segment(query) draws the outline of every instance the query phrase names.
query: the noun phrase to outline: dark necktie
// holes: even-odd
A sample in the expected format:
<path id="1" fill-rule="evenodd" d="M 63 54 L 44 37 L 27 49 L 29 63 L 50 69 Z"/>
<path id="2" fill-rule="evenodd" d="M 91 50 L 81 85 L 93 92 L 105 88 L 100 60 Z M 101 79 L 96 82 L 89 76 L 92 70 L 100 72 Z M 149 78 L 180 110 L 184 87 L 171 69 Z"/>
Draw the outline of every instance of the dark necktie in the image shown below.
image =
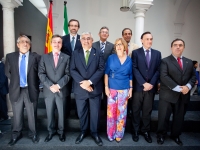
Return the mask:
<path id="1" fill-rule="evenodd" d="M 20 66 L 20 87 L 25 87 L 27 83 L 25 82 L 27 82 L 26 79 L 26 58 L 25 60 L 26 56 L 27 55 L 23 54 L 21 59 Z"/>
<path id="2" fill-rule="evenodd" d="M 105 43 L 102 42 L 101 45 L 101 52 L 104 53 L 105 47 Z"/>
<path id="3" fill-rule="evenodd" d="M 75 37 L 72 37 L 71 45 L 72 51 L 74 51 L 74 47 Z"/>
<path id="4" fill-rule="evenodd" d="M 183 69 L 182 63 L 180 59 L 182 58 L 178 57 L 178 59 L 177 57 L 178 63 L 181 69 Z"/>
<path id="5" fill-rule="evenodd" d="M 150 58 L 149 55 L 149 50 L 146 50 L 146 58 L 148 69 L 149 67 Z"/>

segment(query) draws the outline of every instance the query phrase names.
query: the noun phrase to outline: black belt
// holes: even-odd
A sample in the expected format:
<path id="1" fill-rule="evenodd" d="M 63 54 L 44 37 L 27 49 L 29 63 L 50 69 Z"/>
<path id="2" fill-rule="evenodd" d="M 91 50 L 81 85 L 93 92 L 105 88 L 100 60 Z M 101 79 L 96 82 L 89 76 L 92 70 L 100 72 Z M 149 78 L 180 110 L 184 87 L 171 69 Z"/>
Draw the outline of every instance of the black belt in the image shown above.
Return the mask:
<path id="1" fill-rule="evenodd" d="M 25 89 L 29 87 L 27 86 L 25 87 L 20 87 L 20 89 Z"/>

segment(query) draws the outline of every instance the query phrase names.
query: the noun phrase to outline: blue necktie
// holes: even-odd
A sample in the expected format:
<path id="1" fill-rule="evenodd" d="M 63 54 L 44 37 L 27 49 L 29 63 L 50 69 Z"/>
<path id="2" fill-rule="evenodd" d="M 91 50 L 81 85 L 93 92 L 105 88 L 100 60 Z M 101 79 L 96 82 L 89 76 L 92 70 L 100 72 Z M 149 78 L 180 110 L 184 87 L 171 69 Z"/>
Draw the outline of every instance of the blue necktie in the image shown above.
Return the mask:
<path id="1" fill-rule="evenodd" d="M 102 42 L 101 45 L 101 52 L 104 53 L 105 47 L 105 43 Z"/>
<path id="2" fill-rule="evenodd" d="M 20 66 L 20 87 L 25 87 L 26 85 L 26 81 L 27 83 L 26 78 L 26 58 L 25 60 L 26 55 L 24 54 L 23 54 L 21 59 Z"/>
<path id="3" fill-rule="evenodd" d="M 146 59 L 148 67 L 149 68 L 150 57 L 149 56 L 149 50 L 146 50 Z"/>
<path id="4" fill-rule="evenodd" d="M 74 51 L 74 47 L 75 37 L 72 37 L 71 45 L 72 51 Z"/>

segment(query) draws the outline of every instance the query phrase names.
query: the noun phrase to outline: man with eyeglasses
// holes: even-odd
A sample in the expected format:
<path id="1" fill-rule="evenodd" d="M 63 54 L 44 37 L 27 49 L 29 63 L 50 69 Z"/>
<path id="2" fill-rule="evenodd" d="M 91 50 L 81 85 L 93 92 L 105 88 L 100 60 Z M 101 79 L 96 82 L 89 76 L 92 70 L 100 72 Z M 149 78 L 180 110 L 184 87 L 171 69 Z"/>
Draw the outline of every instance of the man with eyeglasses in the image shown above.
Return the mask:
<path id="1" fill-rule="evenodd" d="M 183 52 L 185 48 L 185 42 L 181 39 L 174 39 L 171 44 L 171 48 L 172 54 L 167 57 L 162 59 L 160 67 L 160 94 L 158 112 L 158 119 L 157 142 L 159 145 L 163 144 L 168 131 L 169 124 L 169 120 L 172 112 L 173 116 L 172 120 L 170 138 L 175 141 L 175 143 L 182 147 L 183 144 L 181 140 L 179 136 L 181 135 L 182 127 L 184 123 L 184 118 L 190 98 L 190 90 L 194 85 L 196 81 L 196 77 L 195 72 L 193 68 L 193 61 L 183 56 Z"/>
<path id="2" fill-rule="evenodd" d="M 108 27 L 104 26 L 100 29 L 99 34 L 100 40 L 93 43 L 92 47 L 93 45 L 93 49 L 94 48 L 102 52 L 103 54 L 105 63 L 106 63 L 108 58 L 111 54 L 115 53 L 114 46 L 115 45 L 107 41 L 107 39 L 109 36 L 109 31 Z M 104 88 L 103 95 L 103 99 L 102 104 L 104 105 L 102 105 L 105 112 L 105 116 L 106 115 L 107 105 L 107 97 L 105 93 L 105 89 Z M 102 81 L 104 84 L 104 78 L 103 76 Z"/>
<path id="3" fill-rule="evenodd" d="M 71 19 L 68 23 L 69 33 L 70 31 L 70 33 L 64 36 L 63 36 L 62 40 L 63 39 L 61 51 L 62 52 L 70 56 L 71 58 L 72 53 L 74 50 L 82 48 L 82 46 L 80 40 L 80 35 L 78 33 L 79 27 L 80 29 L 80 24 L 78 20 L 74 19 Z M 69 93 L 69 96 L 67 96 L 66 109 L 66 116 L 67 118 L 70 114 L 71 106 L 71 96 Z M 68 86 L 68 89 L 71 94 L 72 91 L 73 93 L 72 88 L 72 80 L 74 79 L 70 79 L 70 80 L 67 86 Z"/>
<path id="4" fill-rule="evenodd" d="M 97 49 L 92 48 L 92 44 L 93 40 L 92 34 L 89 32 L 83 32 L 81 36 L 81 43 L 83 48 L 74 51 L 71 58 L 70 69 L 71 76 L 74 80 L 73 84 L 76 103 L 78 112 L 78 116 L 80 120 L 80 124 L 81 132 L 77 138 L 75 142 L 77 144 L 81 143 L 84 138 L 87 134 L 88 130 L 90 130 L 90 133 L 95 142 L 98 146 L 102 146 L 104 144 L 103 143 L 98 133 L 98 129 L 100 117 L 100 115 L 101 97 L 103 89 L 103 83 L 101 80 L 104 74 L 104 65 L 105 65 L 103 57 L 103 53 Z"/>
<path id="5" fill-rule="evenodd" d="M 136 44 L 132 42 L 131 43 L 132 31 L 130 28 L 124 28 L 122 31 L 122 36 L 127 43 L 128 45 L 127 55 L 131 57 L 132 51 L 139 48 L 140 47 Z"/>
<path id="6" fill-rule="evenodd" d="M 19 49 L 19 51 L 7 54 L 6 56 L 5 71 L 6 75 L 10 80 L 9 91 L 9 95 L 12 106 L 13 112 L 13 120 L 11 138 L 10 142 L 8 144 L 9 146 L 13 146 L 18 140 L 22 138 L 23 120 L 24 104 L 26 109 L 28 119 L 28 123 L 30 132 L 29 135 L 32 139 L 33 144 L 34 143 L 38 143 L 39 139 L 37 135 L 36 128 L 35 120 L 36 116 L 34 116 L 38 113 L 35 113 L 38 99 L 39 95 L 39 89 L 38 66 L 40 58 L 38 54 L 30 52 L 31 43 L 29 38 L 25 35 L 22 35 L 18 37 L 17 42 L 17 46 Z"/>

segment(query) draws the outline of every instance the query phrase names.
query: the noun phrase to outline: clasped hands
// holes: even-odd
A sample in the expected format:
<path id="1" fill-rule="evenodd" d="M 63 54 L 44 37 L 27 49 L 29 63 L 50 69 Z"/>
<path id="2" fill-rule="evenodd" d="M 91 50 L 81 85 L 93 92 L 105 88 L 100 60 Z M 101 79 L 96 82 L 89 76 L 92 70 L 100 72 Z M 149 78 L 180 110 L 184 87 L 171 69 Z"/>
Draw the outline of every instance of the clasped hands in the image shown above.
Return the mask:
<path id="1" fill-rule="evenodd" d="M 153 88 L 153 84 L 152 86 L 151 84 L 146 82 L 146 83 L 143 84 L 144 87 L 143 91 L 148 91 L 152 89 Z"/>
<path id="2" fill-rule="evenodd" d="M 54 85 L 50 86 L 50 90 L 54 93 L 59 92 L 60 94 L 60 89 L 58 85 L 59 84 L 52 84 Z"/>
<path id="3" fill-rule="evenodd" d="M 183 90 L 179 91 L 183 93 L 181 94 L 185 94 L 184 95 L 188 93 L 189 91 L 189 90 L 188 86 L 181 86 L 179 87 Z"/>
<path id="4" fill-rule="evenodd" d="M 93 88 L 91 86 L 89 81 L 88 80 L 84 80 L 80 82 L 79 81 L 81 88 L 82 88 L 88 91 L 88 92 L 92 92 L 93 90 Z"/>

